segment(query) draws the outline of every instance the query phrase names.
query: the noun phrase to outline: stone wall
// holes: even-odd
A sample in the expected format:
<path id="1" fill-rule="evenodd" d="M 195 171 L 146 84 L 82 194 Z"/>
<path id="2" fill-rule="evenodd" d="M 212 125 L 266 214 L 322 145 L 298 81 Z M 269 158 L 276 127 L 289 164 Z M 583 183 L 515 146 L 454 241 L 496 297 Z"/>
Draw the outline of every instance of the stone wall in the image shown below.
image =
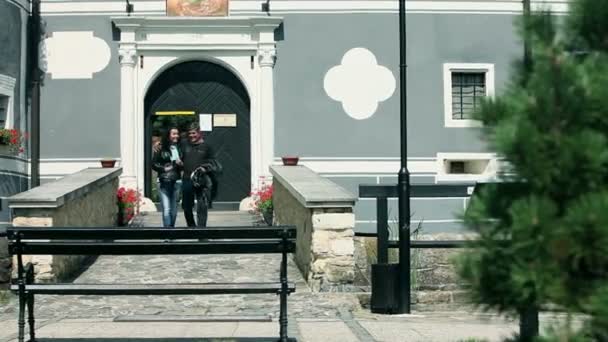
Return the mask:
<path id="1" fill-rule="evenodd" d="M 273 196 L 274 216 L 273 220 L 275 225 L 286 224 L 294 224 L 297 228 L 297 238 L 295 260 L 303 275 L 307 276 L 310 272 L 312 255 L 311 251 L 312 233 L 312 212 L 300 204 L 280 182 L 273 182 Z"/>
<path id="2" fill-rule="evenodd" d="M 461 304 L 467 302 L 466 285 L 459 278 L 455 269 L 454 260 L 464 249 L 411 249 L 412 281 L 412 302 L 416 304 Z M 360 285 L 368 285 L 371 278 L 371 264 L 375 262 L 375 254 L 376 238 L 362 237 L 357 237 L 355 242 L 357 267 L 362 275 L 358 280 Z M 462 240 L 471 239 L 471 235 L 444 233 L 426 234 L 415 236 L 415 240 Z M 398 263 L 398 249 L 389 249 L 389 262 Z"/>
<path id="3" fill-rule="evenodd" d="M 339 291 L 344 290 L 352 285 L 355 273 L 354 250 L 354 228 L 355 222 L 353 210 L 354 198 L 350 205 L 344 205 L 342 198 L 340 204 L 332 203 L 331 191 L 323 198 L 317 197 L 313 204 L 307 200 L 308 196 L 305 189 L 318 190 L 326 185 L 328 190 L 338 185 L 333 184 L 329 185 L 324 181 L 319 184 L 313 184 L 321 178 L 308 169 L 295 170 L 295 169 L 279 169 L 273 180 L 274 193 L 273 198 L 275 220 L 276 224 L 296 225 L 298 234 L 296 246 L 295 261 L 313 291 Z M 307 176 L 307 185 L 301 186 L 293 186 L 298 180 Z M 288 175 L 292 170 L 294 174 Z M 276 173 L 278 168 L 273 168 Z"/>
<path id="4" fill-rule="evenodd" d="M 74 227 L 115 226 L 118 210 L 116 203 L 116 193 L 119 182 L 120 169 L 87 169 L 80 172 L 12 197 L 8 200 L 12 211 L 12 226 L 47 227 Z M 38 281 L 51 281 L 68 278 L 81 269 L 83 265 L 91 256 L 36 255 L 24 257 L 24 263 L 31 262 L 35 265 L 36 277 Z M 0 242 L 0 254 L 6 251 Z M 0 274 L 0 280 L 6 279 L 7 274 Z"/>
<path id="5" fill-rule="evenodd" d="M 459 248 L 457 249 L 416 249 L 412 250 L 412 267 L 414 274 L 415 303 L 424 304 L 446 303 L 446 304 L 466 302 L 465 289 L 465 285 L 459 278 L 456 272 L 454 262 L 460 252 L 464 250 Z M 436 234 L 427 234 L 418 236 L 416 240 L 465 240 L 467 237 L 461 234 L 438 233 Z"/>

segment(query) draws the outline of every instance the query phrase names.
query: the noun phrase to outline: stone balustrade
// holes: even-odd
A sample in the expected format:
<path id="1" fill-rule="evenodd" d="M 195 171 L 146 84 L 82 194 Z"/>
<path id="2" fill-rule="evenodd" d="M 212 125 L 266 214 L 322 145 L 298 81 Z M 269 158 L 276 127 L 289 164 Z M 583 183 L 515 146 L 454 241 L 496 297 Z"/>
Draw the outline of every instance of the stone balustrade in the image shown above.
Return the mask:
<path id="1" fill-rule="evenodd" d="M 89 168 L 76 173 L 21 193 L 8 198 L 8 205 L 11 211 L 12 225 L 17 226 L 47 227 L 54 226 L 64 227 L 77 226 L 81 227 L 108 226 L 114 226 L 116 222 L 118 209 L 116 202 L 116 193 L 122 168 Z M 23 261 L 35 263 L 36 276 L 39 281 L 51 281 L 67 277 L 80 269 L 89 256 L 66 256 L 51 255 L 47 256 L 31 256 Z M 1 238 L 0 243 L 0 283 L 8 281 L 11 261 L 7 256 L 6 238 Z"/>
<path id="2" fill-rule="evenodd" d="M 355 220 L 353 209 L 356 200 L 355 196 L 331 181 L 320 176 L 304 166 L 272 166 L 270 170 L 273 176 L 273 185 L 274 189 L 273 198 L 275 224 L 283 224 L 296 225 L 298 232 L 295 261 L 313 291 L 339 291 L 352 284 L 355 276 L 354 245 L 354 232 Z"/>

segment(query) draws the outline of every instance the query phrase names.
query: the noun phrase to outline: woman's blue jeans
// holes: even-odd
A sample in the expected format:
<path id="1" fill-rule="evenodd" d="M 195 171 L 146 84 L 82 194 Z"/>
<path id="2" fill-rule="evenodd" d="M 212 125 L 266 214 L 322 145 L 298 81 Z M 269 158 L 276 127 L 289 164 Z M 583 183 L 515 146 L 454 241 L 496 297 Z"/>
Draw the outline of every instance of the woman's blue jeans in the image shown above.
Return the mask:
<path id="1" fill-rule="evenodd" d="M 179 190 L 179 186 L 176 182 L 164 181 L 159 181 L 159 191 L 161 203 L 162 215 L 163 227 L 175 227 L 175 225 L 177 214 L 177 198 Z"/>

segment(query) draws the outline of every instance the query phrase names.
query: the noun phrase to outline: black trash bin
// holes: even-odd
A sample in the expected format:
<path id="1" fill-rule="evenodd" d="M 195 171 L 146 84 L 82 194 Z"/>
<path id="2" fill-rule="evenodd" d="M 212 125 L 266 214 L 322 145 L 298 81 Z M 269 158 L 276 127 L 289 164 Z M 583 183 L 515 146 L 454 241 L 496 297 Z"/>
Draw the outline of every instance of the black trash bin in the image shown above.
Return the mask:
<path id="1" fill-rule="evenodd" d="M 371 281 L 372 285 L 371 304 L 371 313 L 390 314 L 398 313 L 398 308 L 399 288 L 398 284 L 399 280 L 398 274 L 399 270 L 399 264 L 385 264 L 372 264 Z"/>

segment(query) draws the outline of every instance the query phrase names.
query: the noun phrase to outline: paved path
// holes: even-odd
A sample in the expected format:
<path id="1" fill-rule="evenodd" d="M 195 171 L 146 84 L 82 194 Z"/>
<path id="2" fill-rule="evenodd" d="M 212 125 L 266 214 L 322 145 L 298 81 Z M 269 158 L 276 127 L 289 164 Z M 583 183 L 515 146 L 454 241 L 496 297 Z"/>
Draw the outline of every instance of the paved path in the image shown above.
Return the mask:
<path id="1" fill-rule="evenodd" d="M 201 337 L 211 338 L 222 337 L 271 336 L 277 335 L 278 297 L 271 295 L 219 295 L 212 296 L 38 296 L 36 300 L 39 335 L 47 337 L 125 337 L 158 338 L 168 342 L 172 338 Z M 468 312 L 455 313 L 426 312 L 418 316 L 391 316 L 375 315 L 361 309 L 354 293 L 311 293 L 294 263 L 290 260 L 288 271 L 290 280 L 296 282 L 296 292 L 289 297 L 290 334 L 303 341 L 455 341 L 473 336 L 484 337 L 495 342 L 517 330 L 515 322 L 506 322 L 490 315 L 483 319 Z M 102 282 L 144 283 L 175 282 L 229 282 L 277 280 L 280 255 L 220 255 L 160 256 L 101 256 L 76 279 L 75 283 Z M 209 226 L 262 225 L 255 217 L 247 213 L 212 211 L 209 220 Z M 0 341 L 12 341 L 15 337 L 16 302 L 13 297 L 8 304 L 0 305 Z M 139 218 L 135 223 L 140 226 L 160 226 L 160 214 L 153 213 Z M 207 322 L 222 317 L 229 322 Z M 178 226 L 183 225 L 183 216 L 180 212 Z M 147 322 L 125 322 L 136 318 Z M 251 322 L 252 319 L 273 321 L 269 322 Z"/>

